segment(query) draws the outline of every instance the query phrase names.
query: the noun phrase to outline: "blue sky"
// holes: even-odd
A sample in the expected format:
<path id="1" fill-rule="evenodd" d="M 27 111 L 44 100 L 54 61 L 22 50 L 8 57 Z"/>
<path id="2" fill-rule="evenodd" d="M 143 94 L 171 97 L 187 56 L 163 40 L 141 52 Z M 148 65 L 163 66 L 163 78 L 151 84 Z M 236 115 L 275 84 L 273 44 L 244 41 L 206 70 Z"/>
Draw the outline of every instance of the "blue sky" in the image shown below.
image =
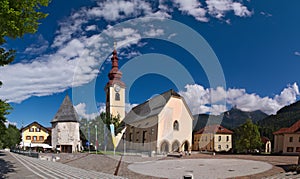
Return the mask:
<path id="1" fill-rule="evenodd" d="M 269 114 L 273 114 L 282 107 L 292 103 L 299 99 L 300 34 L 300 12 L 297 8 L 300 4 L 298 0 L 292 0 L 287 3 L 263 0 L 259 1 L 209 0 L 176 0 L 144 1 L 136 0 L 126 1 L 122 0 L 102 1 L 77 0 L 70 2 L 53 0 L 43 11 L 49 13 L 48 17 L 42 21 L 36 34 L 29 34 L 20 39 L 13 40 L 9 38 L 5 48 L 13 48 L 18 51 L 16 59 L 12 64 L 0 68 L 0 79 L 4 84 L 0 90 L 0 98 L 8 100 L 14 109 L 8 117 L 9 122 L 16 123 L 18 127 L 37 121 L 45 126 L 49 126 L 65 95 L 69 94 L 80 116 L 90 118 L 96 115 L 99 111 L 104 110 L 105 95 L 104 87 L 108 79 L 107 74 L 110 68 L 109 58 L 113 48 L 113 40 L 118 42 L 117 49 L 120 61 L 120 67 L 123 72 L 123 80 L 127 85 L 127 109 L 148 99 L 152 96 L 172 88 L 179 92 L 184 97 L 193 113 L 208 113 L 217 114 L 227 110 L 234 106 L 246 111 L 261 110 Z"/>

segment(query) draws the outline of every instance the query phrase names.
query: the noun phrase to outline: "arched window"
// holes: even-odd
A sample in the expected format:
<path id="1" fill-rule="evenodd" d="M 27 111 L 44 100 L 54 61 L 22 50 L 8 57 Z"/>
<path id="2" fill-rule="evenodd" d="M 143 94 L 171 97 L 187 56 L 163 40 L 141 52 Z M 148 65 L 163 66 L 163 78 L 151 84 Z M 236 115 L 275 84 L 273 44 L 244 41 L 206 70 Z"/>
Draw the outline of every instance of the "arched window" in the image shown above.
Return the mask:
<path id="1" fill-rule="evenodd" d="M 179 124 L 177 120 L 175 122 L 174 120 L 173 126 L 173 130 L 174 130 L 178 131 L 179 129 Z"/>
<path id="2" fill-rule="evenodd" d="M 120 94 L 118 93 L 115 94 L 115 99 L 116 101 L 120 101 Z"/>

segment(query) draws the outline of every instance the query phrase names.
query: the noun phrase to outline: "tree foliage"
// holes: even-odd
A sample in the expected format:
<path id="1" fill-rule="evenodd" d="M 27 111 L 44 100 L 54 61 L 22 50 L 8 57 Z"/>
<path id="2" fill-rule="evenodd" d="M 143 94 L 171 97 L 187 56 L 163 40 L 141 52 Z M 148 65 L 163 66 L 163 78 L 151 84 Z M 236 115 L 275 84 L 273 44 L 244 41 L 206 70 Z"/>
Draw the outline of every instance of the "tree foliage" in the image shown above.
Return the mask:
<path id="1" fill-rule="evenodd" d="M 46 17 L 48 15 L 39 11 L 42 6 L 47 6 L 50 0 L 0 0 L 0 67 L 6 65 L 7 65 L 13 61 L 15 56 L 15 50 L 9 49 L 11 50 L 6 50 L 2 45 L 6 42 L 5 38 L 12 38 L 14 39 L 20 37 L 27 33 L 35 33 L 37 30 L 39 24 L 39 20 Z M 3 143 L 6 141 L 5 137 L 12 137 L 4 134 L 6 129 L 4 124 L 6 120 L 6 116 L 12 108 L 6 101 L 0 99 L 0 147 L 3 147 L 3 145 L 9 145 L 13 143 L 7 144 Z M 7 129 L 9 132 L 13 132 L 12 126 Z M 0 88 L 2 84 L 0 80 Z"/>
<path id="2" fill-rule="evenodd" d="M 114 116 L 110 114 L 102 112 L 100 115 L 100 117 L 103 121 L 104 125 L 105 123 L 107 127 L 110 132 L 110 125 L 113 124 L 114 126 L 114 131 L 115 135 L 119 134 L 123 130 L 125 126 L 123 122 L 120 121 L 120 116 L 118 115 L 119 116 Z"/>
<path id="3" fill-rule="evenodd" d="M 4 37 L 8 37 L 13 38 L 21 37 L 27 33 L 35 33 L 37 30 L 39 24 L 39 20 L 46 17 L 48 15 L 39 11 L 42 6 L 47 6 L 50 0 L 1 0 L 0 3 L 0 44 L 4 43 L 5 41 Z"/>
<path id="4" fill-rule="evenodd" d="M 104 139 L 104 125 L 102 119 L 100 119 L 100 116 L 97 116 L 97 117 L 93 119 L 89 119 L 83 118 L 80 120 L 80 124 L 81 138 L 84 146 L 87 141 L 88 141 L 92 144 L 96 144 L 96 127 L 94 126 L 97 126 L 97 135 L 98 143 L 100 146 Z M 90 137 L 89 135 L 90 133 Z M 99 146 L 98 147 L 99 149 Z"/>
<path id="5" fill-rule="evenodd" d="M 235 136 L 235 148 L 236 148 L 238 152 L 251 152 L 255 150 L 253 149 L 260 149 L 261 145 L 261 139 L 260 134 L 258 128 L 258 126 L 252 123 L 252 122 L 249 118 L 244 124 L 237 128 L 236 127 Z"/>
<path id="6" fill-rule="evenodd" d="M 3 141 L 4 145 L 4 147 L 12 148 L 16 146 L 16 145 L 20 143 L 21 138 L 20 137 L 20 132 L 15 125 L 13 125 L 9 124 L 8 127 L 5 132 L 5 141 Z"/>

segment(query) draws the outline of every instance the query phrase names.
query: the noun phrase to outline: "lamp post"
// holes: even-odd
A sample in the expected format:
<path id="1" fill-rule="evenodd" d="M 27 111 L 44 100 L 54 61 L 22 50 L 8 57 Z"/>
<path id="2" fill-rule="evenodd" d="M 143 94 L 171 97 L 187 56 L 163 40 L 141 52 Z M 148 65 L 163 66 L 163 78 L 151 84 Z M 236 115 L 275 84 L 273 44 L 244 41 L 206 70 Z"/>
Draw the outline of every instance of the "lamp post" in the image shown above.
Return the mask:
<path id="1" fill-rule="evenodd" d="M 123 143 L 124 147 L 123 145 L 124 150 L 124 154 L 123 154 L 125 157 L 126 149 L 126 136 L 124 131 L 123 136 Z"/>
<path id="2" fill-rule="evenodd" d="M 88 142 L 89 154 L 90 152 L 90 124 L 88 122 Z"/>
<path id="3" fill-rule="evenodd" d="M 95 133 L 95 137 L 96 141 L 95 140 L 96 152 L 97 155 L 98 145 L 97 132 L 97 125 L 95 125 L 95 131 L 96 129 Z"/>

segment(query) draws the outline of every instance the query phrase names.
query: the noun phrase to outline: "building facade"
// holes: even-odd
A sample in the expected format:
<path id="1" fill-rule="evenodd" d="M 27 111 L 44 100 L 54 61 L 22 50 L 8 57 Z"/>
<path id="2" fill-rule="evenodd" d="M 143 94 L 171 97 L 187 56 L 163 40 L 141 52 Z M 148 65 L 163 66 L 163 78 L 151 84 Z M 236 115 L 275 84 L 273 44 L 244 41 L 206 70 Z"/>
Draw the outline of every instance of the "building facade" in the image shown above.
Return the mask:
<path id="1" fill-rule="evenodd" d="M 299 120 L 290 127 L 288 128 L 282 128 L 277 131 L 276 131 L 273 133 L 274 137 L 274 152 L 276 153 L 291 154 L 295 154 L 300 152 L 300 120 Z"/>
<path id="2" fill-rule="evenodd" d="M 70 99 L 68 95 L 66 95 L 58 111 L 55 116 L 51 122 L 52 126 L 52 146 L 54 150 L 57 150 L 61 152 L 70 153 L 74 152 L 81 151 L 81 146 L 79 123 L 78 116 Z"/>
<path id="3" fill-rule="evenodd" d="M 227 129 L 222 126 L 218 125 L 211 125 L 205 127 L 194 133 L 193 150 L 198 151 L 204 151 L 219 152 L 226 151 L 226 152 L 232 149 L 232 136 L 233 132 L 232 131 Z"/>
<path id="4" fill-rule="evenodd" d="M 126 141 L 126 149 L 136 151 L 142 152 L 144 151 L 154 153 L 161 153 L 166 154 L 172 152 L 191 151 L 192 133 L 192 129 L 193 117 L 184 99 L 179 94 L 172 90 L 170 90 L 160 95 L 156 96 L 133 108 L 126 116 L 124 120 L 126 127 L 125 137 Z"/>
<path id="5" fill-rule="evenodd" d="M 51 145 L 51 129 L 47 128 L 43 126 L 37 122 L 34 122 L 20 129 L 21 133 L 21 140 L 20 147 L 24 149 L 26 149 L 30 148 L 34 150 L 38 150 L 43 149 L 43 150 L 53 148 L 49 145 Z"/>

